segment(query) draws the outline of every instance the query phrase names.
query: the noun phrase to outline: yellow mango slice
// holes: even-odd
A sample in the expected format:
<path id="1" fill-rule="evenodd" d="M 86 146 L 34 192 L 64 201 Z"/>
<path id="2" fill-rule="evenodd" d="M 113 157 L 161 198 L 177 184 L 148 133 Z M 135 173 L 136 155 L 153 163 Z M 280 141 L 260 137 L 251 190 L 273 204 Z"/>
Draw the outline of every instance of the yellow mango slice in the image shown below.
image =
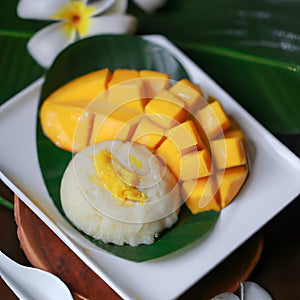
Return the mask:
<path id="1" fill-rule="evenodd" d="M 238 166 L 240 167 L 229 168 L 231 169 L 226 169 L 224 172 L 222 171 L 217 172 L 216 176 L 217 180 L 220 198 L 221 206 L 223 208 L 227 206 L 234 198 L 241 188 L 245 181 L 248 173 L 247 168 L 244 166 Z"/>
<path id="2" fill-rule="evenodd" d="M 167 131 L 166 135 L 169 139 L 173 141 L 182 153 L 186 153 L 195 150 L 204 148 L 204 144 L 197 130 L 195 125 L 192 120 L 188 120 L 172 128 Z"/>
<path id="3" fill-rule="evenodd" d="M 237 122 L 231 117 L 229 117 L 230 122 L 230 126 L 229 129 L 224 132 L 224 137 L 226 138 L 237 137 L 243 140 L 244 136 L 244 135 Z"/>
<path id="4" fill-rule="evenodd" d="M 209 153 L 206 149 L 203 149 L 203 150 L 191 152 L 182 156 L 181 159 L 181 170 L 180 179 L 184 181 L 194 179 L 205 177 L 209 176 L 212 172 L 212 168 L 211 161 Z"/>
<path id="5" fill-rule="evenodd" d="M 125 140 L 129 140 L 134 131 L 134 130 L 139 119 L 139 115 L 134 111 L 123 108 L 113 109 L 113 106 L 107 105 L 103 105 L 100 109 L 100 106 L 96 112 L 94 109 L 94 119 L 93 128 L 90 139 L 89 144 L 93 144 L 107 140 L 118 139 Z"/>
<path id="6" fill-rule="evenodd" d="M 161 127 L 158 125 L 154 123 L 146 117 L 144 117 L 139 123 L 137 126 L 135 131 L 131 139 L 131 140 L 144 145 L 148 147 L 148 148 L 152 150 L 157 148 L 157 147 L 163 139 L 165 130 Z"/>
<path id="7" fill-rule="evenodd" d="M 159 94 L 155 97 L 151 99 L 145 107 L 145 112 L 152 121 L 156 123 L 160 126 L 168 129 L 185 120 L 187 116 L 187 112 L 185 109 L 185 103 L 180 100 L 175 96 L 171 93 L 165 90 Z"/>
<path id="8" fill-rule="evenodd" d="M 212 177 L 207 177 L 196 180 L 183 181 L 182 186 L 182 195 L 185 202 L 190 211 L 194 214 L 205 211 L 210 210 L 215 210 L 219 211 L 221 209 L 216 191 L 216 188 L 214 180 Z"/>
<path id="9" fill-rule="evenodd" d="M 210 146 L 211 147 L 212 159 L 217 169 L 224 169 L 237 166 L 242 165 L 246 163 L 246 156 L 245 151 L 242 140 L 236 136 L 232 138 L 228 138 L 211 141 Z"/>
<path id="10" fill-rule="evenodd" d="M 107 87 L 107 83 L 111 76 L 110 72 L 107 68 L 105 69 L 89 73 L 85 75 L 79 77 L 67 83 L 56 90 L 45 100 L 48 101 L 52 101 L 60 103 L 74 102 L 79 101 L 89 102 L 101 93 L 105 92 Z"/>
<path id="11" fill-rule="evenodd" d="M 161 157 L 165 162 L 166 164 L 178 180 L 180 178 L 181 168 L 181 155 L 180 151 L 176 145 L 169 139 L 168 138 L 163 141 L 161 145 L 157 148 L 155 153 Z"/>
<path id="12" fill-rule="evenodd" d="M 199 87 L 194 84 L 188 80 L 186 79 L 182 79 L 171 87 L 169 90 L 170 92 L 186 103 L 187 110 L 190 112 L 193 112 L 198 109 L 202 106 L 204 101 L 203 94 Z"/>
<path id="13" fill-rule="evenodd" d="M 159 94 L 161 92 L 166 89 L 170 86 L 170 75 L 155 71 L 149 70 L 140 70 L 139 73 L 143 83 L 143 98 L 152 98 Z"/>
<path id="14" fill-rule="evenodd" d="M 228 118 L 221 104 L 217 101 L 213 101 L 207 105 L 203 108 L 197 111 L 194 115 L 196 122 L 196 124 L 201 125 L 197 128 L 202 131 L 202 134 L 206 136 L 209 140 L 214 138 L 224 131 L 230 127 L 230 123 Z"/>
<path id="15" fill-rule="evenodd" d="M 84 107 L 73 106 L 46 100 L 42 106 L 40 112 L 41 125 L 44 132 L 54 144 L 63 149 L 73 152 L 77 152 L 87 146 L 93 119 L 92 114 L 86 111 Z"/>
<path id="16" fill-rule="evenodd" d="M 142 81 L 139 77 L 139 72 L 135 70 L 120 69 L 113 72 L 111 80 L 108 84 L 107 97 L 107 102 L 115 104 L 126 108 L 135 110 L 139 113 L 143 113 L 144 109 L 144 104 L 142 95 L 143 91 Z"/>

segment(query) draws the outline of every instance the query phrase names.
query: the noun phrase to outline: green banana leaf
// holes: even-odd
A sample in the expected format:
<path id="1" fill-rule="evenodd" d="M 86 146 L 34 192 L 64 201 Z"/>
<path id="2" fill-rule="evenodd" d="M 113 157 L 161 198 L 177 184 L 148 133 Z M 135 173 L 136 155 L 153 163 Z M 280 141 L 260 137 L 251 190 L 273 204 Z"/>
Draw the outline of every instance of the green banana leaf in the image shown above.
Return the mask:
<path id="1" fill-rule="evenodd" d="M 23 20 L 17 16 L 16 11 L 18 0 L 1 0 L 0 19 L 0 80 L 1 84 L 0 95 L 0 105 L 2 104 L 34 81 L 43 75 L 45 70 L 41 67 L 32 59 L 27 50 L 26 45 L 30 37 L 39 29 L 49 23 L 29 20 Z"/>
<path id="2" fill-rule="evenodd" d="M 138 17 L 139 21 L 138 33 L 145 34 L 159 33 L 165 35 L 184 51 L 202 68 L 262 123 L 269 129 L 275 133 L 288 134 L 300 134 L 300 102 L 299 98 L 300 90 L 300 2 L 291 0 L 280 1 L 262 0 L 251 0 L 246 1 L 234 0 L 225 1 L 221 0 L 208 1 L 190 0 L 169 0 L 165 6 L 154 14 L 146 14 L 140 10 L 130 1 L 129 12 Z M 0 92 L 0 105 L 45 72 L 31 58 L 26 49 L 26 43 L 31 35 L 48 23 L 31 20 L 23 20 L 17 17 L 16 10 L 18 0 L 2 0 L 0 14 L 0 43 L 6 47 L 0 47 L 0 77 L 2 85 Z"/>
<path id="3" fill-rule="evenodd" d="M 275 133 L 300 134 L 300 126 L 300 20 L 299 16 L 300 6 L 300 1 L 283 1 L 253 0 L 249 1 L 231 0 L 225 1 L 221 0 L 207 1 L 189 0 L 185 1 L 177 0 L 169 0 L 164 8 L 151 15 L 144 14 L 132 5 L 130 9 L 133 14 L 139 17 L 139 33 L 145 34 L 152 33 L 159 33 L 166 36 L 185 52 L 203 69 L 262 123 Z"/>
<path id="4" fill-rule="evenodd" d="M 40 106 L 48 95 L 64 83 L 83 74 L 106 67 L 109 67 L 112 71 L 119 68 L 150 69 L 171 74 L 172 80 L 178 80 L 182 78 L 189 78 L 184 69 L 174 57 L 164 49 L 154 44 L 145 41 L 138 37 L 121 35 L 122 36 L 100 36 L 87 39 L 78 42 L 72 45 L 60 54 L 46 75 L 45 83 L 42 88 Z M 218 212 L 212 211 L 192 215 L 186 207 L 182 207 L 180 215 L 180 221 L 171 229 L 165 232 L 151 245 L 142 245 L 135 247 L 107 244 L 84 235 L 94 243 L 100 247 L 114 254 L 127 259 L 135 261 L 143 261 L 153 259 L 176 251 L 198 240 L 207 233 L 217 221 L 219 214 Z M 58 148 L 47 138 L 43 134 L 40 123 L 38 118 L 37 127 L 37 145 L 39 161 L 44 180 L 48 190 L 54 202 L 63 215 L 59 192 L 61 179 L 67 165 L 72 157 L 71 153 Z"/>

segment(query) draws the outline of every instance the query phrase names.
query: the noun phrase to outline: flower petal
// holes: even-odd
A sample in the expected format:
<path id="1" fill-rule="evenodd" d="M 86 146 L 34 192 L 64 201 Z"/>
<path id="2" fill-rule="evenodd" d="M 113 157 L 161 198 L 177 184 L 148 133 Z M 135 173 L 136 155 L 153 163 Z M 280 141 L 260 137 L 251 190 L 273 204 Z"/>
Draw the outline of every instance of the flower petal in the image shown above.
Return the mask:
<path id="1" fill-rule="evenodd" d="M 166 0 L 150 0 L 152 1 L 146 0 L 134 0 L 135 4 L 145 11 L 149 13 L 150 13 L 152 12 L 158 8 L 163 6 L 166 2 Z"/>
<path id="2" fill-rule="evenodd" d="M 39 64 L 47 69 L 52 63 L 61 50 L 65 48 L 69 44 L 75 40 L 75 31 L 71 32 L 69 36 L 63 31 L 65 23 L 59 22 L 47 26 L 42 29 L 35 34 L 29 41 L 27 45 L 28 51 Z"/>
<path id="3" fill-rule="evenodd" d="M 128 0 L 115 0 L 114 5 L 104 13 L 107 14 L 111 14 L 115 13 L 124 14 L 126 12 L 128 4 Z"/>
<path id="4" fill-rule="evenodd" d="M 249 300 L 258 300 L 256 299 L 265 300 L 272 300 L 272 297 L 268 294 L 269 293 L 257 284 L 249 281 L 242 284 L 241 283 L 242 287 L 241 290 L 243 294 L 243 295 L 242 299 Z"/>
<path id="5" fill-rule="evenodd" d="M 55 14 L 62 7 L 68 4 L 70 0 L 20 0 L 17 7 L 17 13 L 19 17 L 27 19 L 51 20 L 54 18 L 50 16 Z"/>
<path id="6" fill-rule="evenodd" d="M 137 19 L 134 17 L 129 15 L 111 14 L 110 15 L 106 15 L 97 17 L 91 19 L 91 23 L 86 36 L 93 36 L 99 34 L 107 34 L 111 33 L 114 34 L 133 33 L 135 32 L 137 25 Z"/>
<path id="7" fill-rule="evenodd" d="M 229 292 L 225 292 L 223 293 L 218 295 L 211 299 L 212 300 L 240 300 L 240 298 L 234 294 Z"/>
<path id="8" fill-rule="evenodd" d="M 94 8 L 95 10 L 92 15 L 94 16 L 104 12 L 106 11 L 113 6 L 116 1 L 114 0 L 97 0 L 99 1 L 94 1 L 90 4 L 88 4 L 88 6 Z"/>

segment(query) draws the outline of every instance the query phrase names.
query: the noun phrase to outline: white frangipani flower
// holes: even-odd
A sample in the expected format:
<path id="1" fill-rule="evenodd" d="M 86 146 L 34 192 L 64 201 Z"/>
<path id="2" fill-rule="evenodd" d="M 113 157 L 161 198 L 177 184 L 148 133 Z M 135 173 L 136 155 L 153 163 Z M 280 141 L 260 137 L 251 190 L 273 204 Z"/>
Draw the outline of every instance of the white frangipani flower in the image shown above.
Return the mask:
<path id="1" fill-rule="evenodd" d="M 49 67 L 57 56 L 65 47 L 79 39 L 99 34 L 113 34 L 132 33 L 135 31 L 137 23 L 135 17 L 125 14 L 127 7 L 127 0 L 97 0 L 95 1 L 81 0 L 20 0 L 18 4 L 17 11 L 19 17 L 27 19 L 49 20 L 55 22 L 43 28 L 33 35 L 27 45 L 28 51 L 39 64 L 45 67 Z"/>
<path id="2" fill-rule="evenodd" d="M 212 299 L 210 300 L 263 300 L 272 300 L 272 298 L 266 290 L 265 290 L 257 284 L 253 282 L 247 281 L 249 282 L 241 283 L 240 286 L 240 297 L 239 297 L 232 293 L 228 292 L 226 292 L 216 296 Z"/>
<path id="3" fill-rule="evenodd" d="M 166 0 L 133 0 L 135 4 L 145 11 L 149 13 L 150 13 L 157 9 L 158 8 L 162 7 L 166 2 Z"/>

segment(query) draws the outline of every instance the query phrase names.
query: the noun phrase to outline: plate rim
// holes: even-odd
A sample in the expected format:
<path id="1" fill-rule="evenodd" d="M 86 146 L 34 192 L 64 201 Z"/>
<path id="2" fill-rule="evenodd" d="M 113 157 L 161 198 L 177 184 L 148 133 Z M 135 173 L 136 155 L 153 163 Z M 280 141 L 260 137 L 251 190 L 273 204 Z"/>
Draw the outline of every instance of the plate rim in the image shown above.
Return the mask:
<path id="1" fill-rule="evenodd" d="M 71 241 L 69 236 L 53 223 L 29 198 L 2 173 L 0 171 L 0 178 L 20 197 L 23 202 L 31 204 L 31 207 L 34 211 L 50 229 L 56 233 L 62 241 L 90 267 L 95 271 L 95 267 L 97 269 L 96 273 L 120 295 L 123 299 L 131 299 L 135 296 L 129 294 L 121 287 L 100 268 L 100 265 L 95 265 L 91 258 L 89 257 Z M 159 43 L 164 46 L 168 45 L 169 49 L 176 58 L 182 63 L 185 68 L 187 63 L 191 68 L 187 68 L 187 73 L 191 72 L 191 78 L 193 81 L 193 70 L 196 68 L 203 72 L 208 79 L 215 84 L 227 95 L 232 99 L 234 103 L 238 105 L 241 110 L 240 112 L 250 118 L 257 129 L 263 133 L 265 137 L 269 139 L 272 144 L 279 147 L 282 151 L 286 152 L 291 163 L 295 163 L 294 168 L 300 171 L 300 159 L 289 149 L 284 145 L 248 113 L 237 103 L 218 85 L 194 63 L 169 41 L 165 37 L 158 35 L 152 35 L 142 37 L 148 40 Z M 33 90 L 38 88 L 42 83 L 42 79 L 39 80 L 30 85 L 6 102 L 0 106 L 0 114 L 13 105 L 16 101 L 21 100 L 24 95 Z M 176 297 L 180 295 L 202 277 L 203 275 L 186 285 L 179 293 L 172 295 Z M 259 225 L 258 229 L 265 223 L 267 222 L 276 214 L 293 200 L 298 195 L 296 195 L 286 202 L 284 206 L 271 217 L 261 224 Z M 247 237 L 239 242 L 223 259 L 233 251 L 249 237 Z M 221 261 L 217 261 L 207 272 L 208 272 L 217 264 Z"/>

